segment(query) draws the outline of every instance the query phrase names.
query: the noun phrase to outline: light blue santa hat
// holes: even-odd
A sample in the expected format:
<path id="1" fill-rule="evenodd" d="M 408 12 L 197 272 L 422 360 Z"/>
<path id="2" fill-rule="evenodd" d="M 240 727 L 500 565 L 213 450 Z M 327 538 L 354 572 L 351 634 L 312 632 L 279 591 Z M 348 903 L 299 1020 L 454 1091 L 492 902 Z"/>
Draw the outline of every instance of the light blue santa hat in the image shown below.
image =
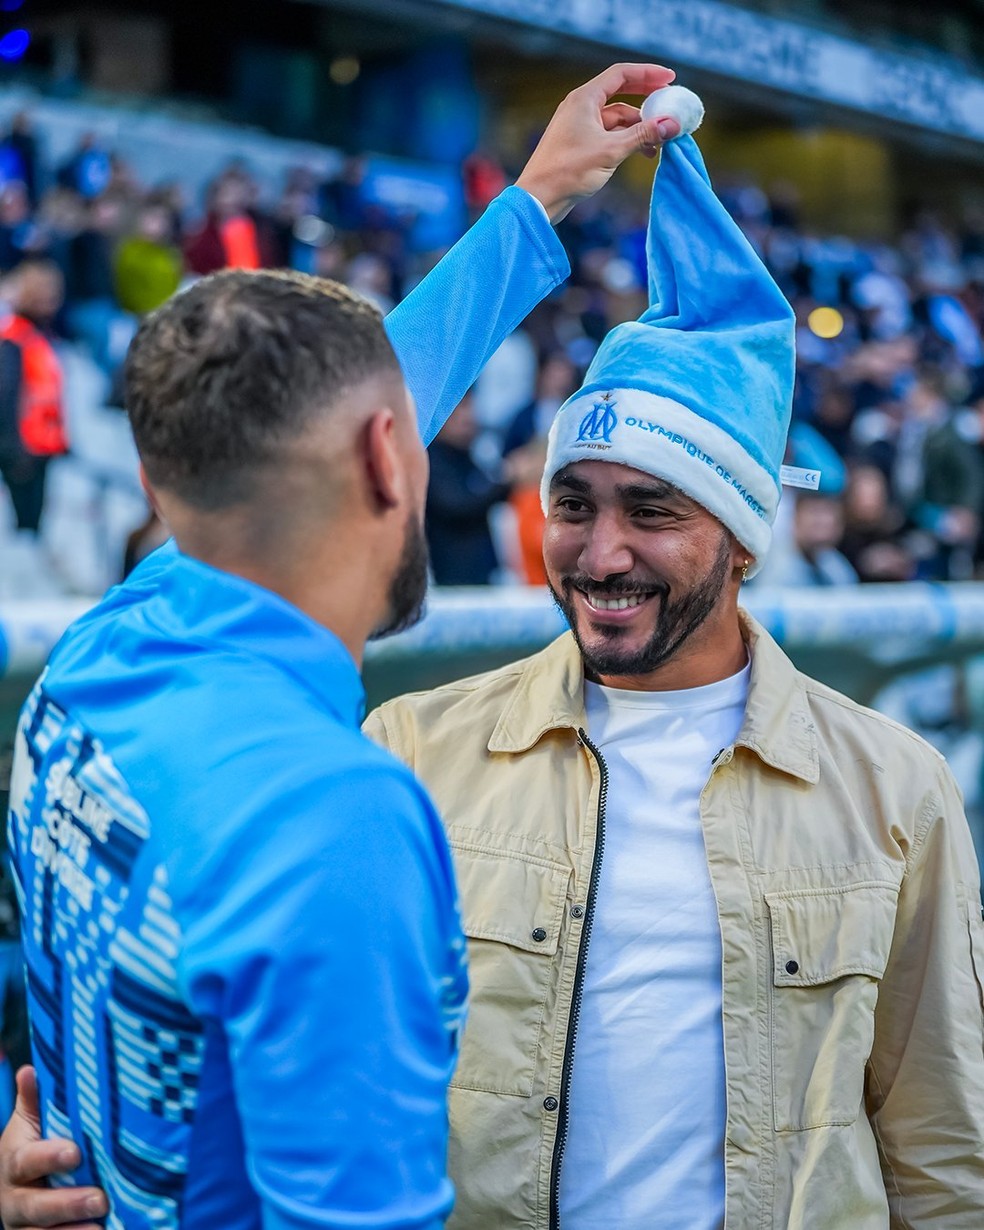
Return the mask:
<path id="1" fill-rule="evenodd" d="M 552 476 L 573 461 L 598 460 L 623 463 L 668 481 L 712 512 L 751 553 L 753 573 L 769 548 L 780 491 L 780 472 L 790 419 L 794 373 L 794 316 L 791 308 L 762 262 L 713 191 L 697 145 L 689 135 L 665 144 L 654 185 L 647 245 L 650 306 L 638 321 L 618 325 L 607 335 L 590 366 L 583 387 L 562 406 L 551 428 L 541 494 L 545 510 Z"/>

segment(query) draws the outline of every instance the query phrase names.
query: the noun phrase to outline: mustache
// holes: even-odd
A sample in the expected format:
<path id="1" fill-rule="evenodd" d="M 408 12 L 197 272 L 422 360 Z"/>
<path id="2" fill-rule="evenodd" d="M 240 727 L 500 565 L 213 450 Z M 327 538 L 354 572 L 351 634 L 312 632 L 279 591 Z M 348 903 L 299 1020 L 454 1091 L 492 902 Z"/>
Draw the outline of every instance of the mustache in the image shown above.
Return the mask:
<path id="1" fill-rule="evenodd" d="M 652 580 L 645 582 L 623 577 L 615 577 L 600 581 L 584 575 L 578 574 L 562 578 L 562 587 L 565 593 L 569 595 L 572 589 L 578 589 L 587 594 L 602 594 L 621 597 L 656 594 L 667 595 L 669 591 L 667 585 L 663 581 Z"/>

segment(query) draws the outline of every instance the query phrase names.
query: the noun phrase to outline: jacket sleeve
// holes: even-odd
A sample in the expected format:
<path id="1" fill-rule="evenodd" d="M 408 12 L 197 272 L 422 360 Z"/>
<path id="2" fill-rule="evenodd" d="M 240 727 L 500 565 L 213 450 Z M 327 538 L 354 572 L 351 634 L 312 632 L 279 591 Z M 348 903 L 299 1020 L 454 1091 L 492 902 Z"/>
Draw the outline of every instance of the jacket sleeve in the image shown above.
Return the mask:
<path id="1" fill-rule="evenodd" d="M 364 720 L 362 727 L 362 733 L 374 743 L 388 751 L 399 760 L 412 768 L 409 762 L 406 751 L 397 740 L 386 719 L 388 705 L 384 704 L 371 711 Z"/>
<path id="2" fill-rule="evenodd" d="M 984 940 L 977 860 L 957 788 L 946 767 L 940 764 L 936 789 L 926 798 L 900 893 L 894 942 L 879 994 L 874 1045 L 869 1064 L 867 1108 L 877 1139 L 894 1230 L 980 1230 L 984 1222 Z"/>
<path id="3" fill-rule="evenodd" d="M 422 282 L 385 319 L 386 328 L 415 401 L 423 443 L 429 444 L 505 337 L 517 327 L 537 303 L 569 276 L 568 259 L 541 205 L 523 190 L 514 186 L 506 189 Z"/>

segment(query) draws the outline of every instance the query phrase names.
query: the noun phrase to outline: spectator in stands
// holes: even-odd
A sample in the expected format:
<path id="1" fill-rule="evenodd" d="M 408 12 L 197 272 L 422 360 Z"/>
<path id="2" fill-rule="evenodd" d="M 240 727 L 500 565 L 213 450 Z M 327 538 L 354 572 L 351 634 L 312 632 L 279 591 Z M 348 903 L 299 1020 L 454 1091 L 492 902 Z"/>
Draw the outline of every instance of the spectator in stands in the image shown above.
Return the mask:
<path id="1" fill-rule="evenodd" d="M 67 161 L 58 169 L 57 178 L 59 183 L 74 190 L 85 198 L 95 198 L 103 194 L 109 186 L 112 173 L 111 155 L 94 132 L 87 132 L 81 137 L 76 149 Z"/>
<path id="2" fill-rule="evenodd" d="M 141 317 L 159 306 L 178 289 L 183 275 L 183 256 L 173 242 L 173 218 L 165 202 L 152 196 L 138 210 L 134 232 L 120 242 L 115 252 L 113 273 L 116 297 L 122 309 Z"/>
<path id="3" fill-rule="evenodd" d="M 466 205 L 472 217 L 477 217 L 500 192 L 506 187 L 508 182 L 499 159 L 488 150 L 475 150 L 462 164 L 463 187 Z"/>
<path id="4" fill-rule="evenodd" d="M 66 282 L 69 302 L 66 318 L 70 334 L 87 345 L 92 356 L 104 371 L 111 373 L 121 364 L 134 331 L 134 324 L 121 311 L 116 298 L 113 267 L 116 244 L 126 225 L 127 205 L 118 195 L 106 194 L 86 200 L 84 226 L 69 244 L 69 263 Z"/>
<path id="5" fill-rule="evenodd" d="M 511 486 L 508 501 L 512 516 L 511 532 L 513 537 L 510 562 L 519 580 L 531 585 L 544 586 L 548 583 L 543 554 L 543 536 L 545 525 L 540 493 L 540 481 L 546 456 L 546 437 L 535 437 L 527 443 L 513 450 L 505 463 Z"/>
<path id="6" fill-rule="evenodd" d="M 805 231 L 791 186 L 774 184 L 767 195 L 746 176 L 737 176 L 723 194 L 797 310 L 799 361 L 793 420 L 816 429 L 846 462 L 879 465 L 918 524 L 911 539 L 922 576 L 966 576 L 968 514 L 934 516 L 922 488 L 925 449 L 934 454 L 930 471 L 950 472 L 948 428 L 933 439 L 913 387 L 919 368 L 938 367 L 956 401 L 984 367 L 984 225 L 980 211 L 969 210 L 959 225 L 938 213 L 922 212 L 898 243 L 857 241 Z M 208 194 L 209 215 L 187 243 L 179 230 L 151 248 L 127 242 L 147 221 L 156 235 L 159 227 L 131 167 L 89 132 L 60 171 L 58 187 L 38 196 L 55 177 L 43 161 L 28 118 L 20 116 L 0 142 L 0 272 L 34 256 L 51 256 L 67 275 L 66 308 L 56 328 L 83 341 L 106 371 L 113 372 L 132 332 L 132 317 L 174 285 L 177 261 L 171 243 L 187 251 L 178 277 L 230 266 L 290 266 L 347 280 L 388 308 L 426 272 L 428 259 L 408 249 L 406 229 L 412 218 L 386 213 L 365 201 L 361 187 L 366 163 L 359 155 L 349 159 L 338 177 L 323 185 L 309 169 L 291 170 L 272 216 L 257 207 L 257 182 L 240 159 L 218 172 Z M 612 185 L 561 224 L 575 271 L 568 285 L 545 302 L 496 352 L 479 384 L 475 403 L 482 431 L 475 454 L 490 473 L 513 444 L 506 436 L 510 418 L 534 402 L 535 354 L 561 351 L 578 370 L 586 368 L 605 333 L 617 320 L 634 314 L 635 277 L 645 270 L 644 213 L 637 198 Z M 837 338 L 818 338 L 806 321 L 817 303 L 836 305 L 844 325 Z M 465 169 L 473 203 L 481 201 L 488 167 L 484 150 Z M 185 212 L 181 184 L 173 183 L 172 222 Z M 156 283 L 145 294 L 144 276 Z"/>
<path id="7" fill-rule="evenodd" d="M 8 279 L 3 291 L 10 310 L 0 323 L 0 472 L 11 495 L 18 528 L 37 536 L 44 508 L 46 475 L 50 459 L 68 452 L 61 365 L 47 331 L 61 306 L 64 292 L 63 278 L 56 265 L 47 261 L 30 261 L 19 266 Z"/>
<path id="8" fill-rule="evenodd" d="M 906 399 L 907 414 L 903 428 L 903 442 L 895 467 L 896 490 L 905 502 L 912 521 L 931 536 L 932 548 L 922 563 L 921 574 L 931 579 L 954 580 L 970 578 L 984 500 L 984 469 L 977 446 L 976 423 L 972 432 L 963 416 L 955 414 L 948 401 L 943 374 L 937 369 L 923 368 Z"/>
<path id="9" fill-rule="evenodd" d="M 0 187 L 0 271 L 8 271 L 43 247 L 43 240 L 31 212 L 30 203 L 25 185 L 20 181 L 12 180 Z"/>
<path id="10" fill-rule="evenodd" d="M 479 430 L 474 411 L 473 395 L 470 391 L 461 401 L 429 448 L 430 472 L 426 509 L 426 531 L 434 580 L 439 585 L 485 585 L 490 583 L 498 564 L 487 516 L 494 505 L 506 499 L 509 493 L 509 485 L 491 479 L 472 459 L 471 450 Z"/>
<path id="11" fill-rule="evenodd" d="M 288 174 L 284 189 L 269 221 L 272 263 L 274 267 L 293 268 L 303 272 L 313 272 L 313 253 L 301 250 L 312 248 L 327 235 L 333 235 L 333 230 L 317 217 L 317 192 L 313 177 L 302 173 L 304 169 L 298 168 Z"/>
<path id="12" fill-rule="evenodd" d="M 54 260 L 67 278 L 71 276 L 73 260 L 72 251 L 75 240 L 86 224 L 87 214 L 87 202 L 71 189 L 56 185 L 45 193 L 34 212 L 34 216 L 39 232 L 39 243 L 43 245 L 43 254 Z M 59 321 L 59 332 L 66 332 Z M 66 299 L 70 296 L 66 286 Z"/>
<path id="13" fill-rule="evenodd" d="M 848 456 L 851 450 L 851 440 L 850 431 L 855 413 L 855 404 L 851 389 L 835 376 L 823 383 L 812 418 L 812 425 L 836 450 L 843 457 Z"/>
<path id="14" fill-rule="evenodd" d="M 800 490 L 795 497 L 794 526 L 794 552 L 786 558 L 783 574 L 769 578 L 774 583 L 790 586 L 823 586 L 856 584 L 859 576 L 839 548 L 844 531 L 844 519 L 842 499 L 840 495 Z"/>
<path id="15" fill-rule="evenodd" d="M 576 388 L 579 375 L 578 370 L 563 351 L 554 351 L 541 358 L 534 399 L 517 412 L 506 430 L 502 448 L 503 456 L 507 456 L 516 449 L 535 439 L 545 439 L 555 416 L 560 407 Z"/>
<path id="16" fill-rule="evenodd" d="M 26 112 L 20 111 L 12 117 L 7 133 L 0 142 L 0 182 L 18 181 L 24 183 L 31 207 L 37 204 L 39 193 L 39 156 L 37 139 L 34 134 L 30 118 Z"/>
<path id="17" fill-rule="evenodd" d="M 392 275 L 387 263 L 379 256 L 370 252 L 362 252 L 353 257 L 346 267 L 344 280 L 351 288 L 377 306 L 385 314 L 394 307 Z"/>
<path id="18" fill-rule="evenodd" d="M 852 468 L 849 474 L 843 500 L 844 532 L 838 547 L 863 582 L 910 581 L 915 575 L 916 563 L 904 538 L 905 517 L 901 510 L 890 498 L 888 482 L 883 471 L 874 465 L 861 464 Z"/>
<path id="19" fill-rule="evenodd" d="M 546 451 L 546 438 L 554 418 L 560 407 L 577 387 L 579 372 L 564 352 L 559 350 L 548 354 L 541 360 L 534 399 L 518 412 L 507 429 L 503 444 L 503 455 L 511 469 L 512 485 L 508 500 L 512 513 L 515 543 L 515 566 L 520 578 L 528 584 L 545 585 L 547 581 L 541 546 L 544 522 L 539 490 L 539 479 Z"/>
<path id="20" fill-rule="evenodd" d="M 248 175 L 237 166 L 222 173 L 210 186 L 207 192 L 207 213 L 201 227 L 191 235 L 186 244 L 185 253 L 190 272 L 203 275 L 225 268 L 255 269 L 272 266 L 275 262 L 271 249 L 269 229 L 265 221 L 253 207 L 254 190 Z"/>

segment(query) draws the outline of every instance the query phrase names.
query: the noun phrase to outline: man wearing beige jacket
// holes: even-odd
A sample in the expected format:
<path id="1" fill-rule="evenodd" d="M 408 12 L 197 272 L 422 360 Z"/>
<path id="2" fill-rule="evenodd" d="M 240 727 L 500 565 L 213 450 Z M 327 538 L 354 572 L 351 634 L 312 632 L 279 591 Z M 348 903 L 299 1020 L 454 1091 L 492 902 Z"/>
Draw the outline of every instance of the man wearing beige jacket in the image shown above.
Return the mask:
<path id="1" fill-rule="evenodd" d="M 768 550 L 793 386 L 793 319 L 787 303 L 711 191 L 695 143 L 686 136 L 665 147 L 656 181 L 649 243 L 651 306 L 640 321 L 615 328 L 552 429 L 543 484 L 546 572 L 572 631 L 532 658 L 489 674 L 388 703 L 371 715 L 365 729 L 410 766 L 431 791 L 454 847 L 471 967 L 471 1011 L 450 1096 L 454 1230 L 917 1230 L 980 1230 L 984 1221 L 984 932 L 977 865 L 958 792 L 941 757 L 914 734 L 802 675 L 738 604 L 741 582 Z M 816 476 L 787 471 L 785 480 L 809 486 Z"/>

